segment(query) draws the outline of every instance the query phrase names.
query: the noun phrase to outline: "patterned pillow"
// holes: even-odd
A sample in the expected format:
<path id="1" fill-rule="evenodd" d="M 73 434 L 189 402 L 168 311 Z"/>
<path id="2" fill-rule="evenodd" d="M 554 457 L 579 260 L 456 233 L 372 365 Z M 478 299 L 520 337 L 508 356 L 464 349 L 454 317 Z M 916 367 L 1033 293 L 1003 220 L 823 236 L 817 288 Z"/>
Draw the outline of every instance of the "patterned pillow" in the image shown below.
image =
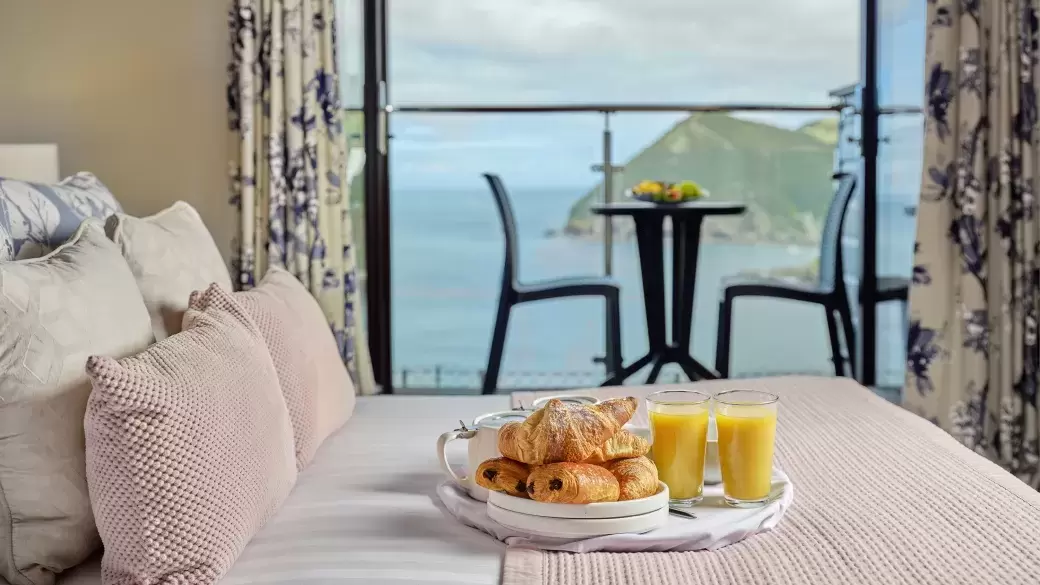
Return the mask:
<path id="1" fill-rule="evenodd" d="M 93 356 L 86 363 L 93 385 L 85 418 L 87 480 L 97 525 L 103 543 L 102 582 L 107 584 L 156 583 L 199 585 L 215 583 L 226 573 L 251 538 L 277 510 L 297 480 L 291 424 L 272 361 L 257 326 L 227 291 L 212 286 L 185 315 L 183 331 L 151 346 L 138 355 L 118 360 Z"/>
<path id="2" fill-rule="evenodd" d="M 232 285 L 229 272 L 217 246 L 197 211 L 186 202 L 176 202 L 170 207 L 150 217 L 138 218 L 119 213 L 111 216 L 106 223 L 106 233 L 120 248 L 135 277 L 153 320 L 153 331 L 157 340 L 161 340 L 180 331 L 183 315 L 193 291 L 204 289 L 214 282 L 230 291 Z"/>
<path id="3" fill-rule="evenodd" d="M 91 386 L 82 364 L 95 351 L 117 356 L 131 355 L 148 347 L 153 338 L 148 314 L 135 282 L 117 247 L 105 237 L 98 220 L 85 221 L 68 242 L 43 258 L 0 263 L 0 582 L 16 585 L 43 585 L 54 582 L 54 573 L 71 568 L 87 558 L 100 544 L 89 499 L 85 470 L 84 431 L 82 423 Z"/>
<path id="4" fill-rule="evenodd" d="M 274 363 L 292 423 L 296 449 L 297 468 L 301 470 L 308 465 L 325 439 L 344 424 L 351 414 L 355 404 L 355 389 L 338 352 L 338 347 L 321 308 L 308 290 L 288 271 L 276 267 L 270 269 L 256 288 L 234 294 L 235 299 L 253 319 L 263 336 Z M 204 293 L 193 293 L 190 306 L 197 307 L 203 295 L 215 295 L 216 291 L 208 290 Z"/>
<path id="5" fill-rule="evenodd" d="M 122 210 L 111 192 L 91 173 L 83 172 L 70 176 L 54 186 L 11 179 L 0 178 L 0 260 L 36 258 L 46 254 L 69 239 L 84 219 L 91 217 L 103 219 Z"/>

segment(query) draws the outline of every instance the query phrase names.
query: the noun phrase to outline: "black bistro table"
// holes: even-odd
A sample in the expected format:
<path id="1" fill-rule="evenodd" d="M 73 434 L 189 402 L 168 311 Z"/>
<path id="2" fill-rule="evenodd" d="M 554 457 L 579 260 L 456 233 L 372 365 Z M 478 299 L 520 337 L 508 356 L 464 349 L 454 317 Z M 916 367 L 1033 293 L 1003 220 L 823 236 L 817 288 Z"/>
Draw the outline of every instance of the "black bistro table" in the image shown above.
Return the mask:
<path id="1" fill-rule="evenodd" d="M 657 204 L 632 201 L 593 205 L 593 213 L 605 216 L 629 216 L 634 220 L 639 254 L 649 347 L 649 353 L 617 372 L 604 385 L 619 384 L 646 365 L 653 364 L 646 381 L 647 385 L 655 382 L 665 364 L 674 363 L 679 365 L 691 380 L 720 378 L 719 373 L 697 361 L 690 353 L 690 344 L 698 254 L 703 219 L 707 216 L 741 215 L 747 210 L 745 204 L 719 201 L 696 201 L 674 204 Z M 666 338 L 664 259 L 664 239 L 663 226 L 665 217 L 671 218 L 673 255 L 672 268 L 672 338 L 670 344 Z"/>

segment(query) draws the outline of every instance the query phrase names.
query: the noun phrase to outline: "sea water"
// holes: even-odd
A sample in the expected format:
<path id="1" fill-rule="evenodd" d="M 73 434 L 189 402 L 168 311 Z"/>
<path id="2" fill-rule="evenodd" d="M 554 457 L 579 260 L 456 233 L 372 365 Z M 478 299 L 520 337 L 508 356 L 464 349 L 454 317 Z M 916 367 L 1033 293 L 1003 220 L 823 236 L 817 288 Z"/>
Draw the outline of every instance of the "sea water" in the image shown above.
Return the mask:
<path id="1" fill-rule="evenodd" d="M 443 190 L 395 189 L 392 199 L 392 319 L 395 380 L 398 385 L 433 386 L 432 371 L 442 368 L 441 385 L 477 387 L 485 366 L 501 282 L 504 247 L 503 233 L 490 193 L 485 190 Z M 510 322 L 503 367 L 503 386 L 587 385 L 603 374 L 603 367 L 591 361 L 604 351 L 604 305 L 598 299 L 582 298 L 532 303 L 515 308 Z M 817 307 L 774 299 L 738 299 L 731 338 L 731 374 L 832 373 L 823 311 Z M 580 189 L 547 189 L 516 190 L 512 195 L 518 226 L 521 281 L 604 274 L 603 239 L 546 235 L 563 227 L 571 204 L 582 194 Z M 819 256 L 818 248 L 766 244 L 703 243 L 700 248 L 692 336 L 692 355 L 709 365 L 714 365 L 718 304 L 723 281 L 742 272 L 804 266 Z M 625 363 L 648 351 L 638 256 L 634 239 L 616 239 L 613 248 L 613 274 L 622 287 L 622 325 Z M 913 219 L 904 212 L 905 204 L 882 205 L 879 262 L 884 273 L 908 275 L 912 261 Z M 901 386 L 906 333 L 898 302 L 879 309 L 879 384 Z M 856 241 L 846 243 L 848 281 L 854 286 L 858 269 Z M 678 381 L 679 369 L 666 366 L 661 381 Z M 403 382 L 400 372 L 408 370 L 412 379 Z"/>

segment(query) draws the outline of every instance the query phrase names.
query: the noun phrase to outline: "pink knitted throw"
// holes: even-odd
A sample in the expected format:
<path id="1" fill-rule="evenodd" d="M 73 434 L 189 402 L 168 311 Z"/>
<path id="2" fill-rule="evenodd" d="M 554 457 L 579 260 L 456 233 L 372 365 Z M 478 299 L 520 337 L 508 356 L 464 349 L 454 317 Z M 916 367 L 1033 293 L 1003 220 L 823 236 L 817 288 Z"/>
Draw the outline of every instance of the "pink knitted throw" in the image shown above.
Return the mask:
<path id="1" fill-rule="evenodd" d="M 711 393 L 734 388 L 763 389 L 780 394 L 776 462 L 796 485 L 797 498 L 776 529 L 719 550 L 683 553 L 570 554 L 507 549 L 502 585 L 900 585 L 989 583 L 1035 585 L 1040 574 L 1040 494 L 999 467 L 966 448 L 933 424 L 884 400 L 847 379 L 788 377 L 751 380 L 704 382 L 682 386 Z M 661 386 L 591 391 L 601 396 L 646 395 Z M 530 393 L 516 393 L 512 403 L 529 405 L 535 396 Z M 644 405 L 635 417 L 636 424 L 647 424 Z"/>

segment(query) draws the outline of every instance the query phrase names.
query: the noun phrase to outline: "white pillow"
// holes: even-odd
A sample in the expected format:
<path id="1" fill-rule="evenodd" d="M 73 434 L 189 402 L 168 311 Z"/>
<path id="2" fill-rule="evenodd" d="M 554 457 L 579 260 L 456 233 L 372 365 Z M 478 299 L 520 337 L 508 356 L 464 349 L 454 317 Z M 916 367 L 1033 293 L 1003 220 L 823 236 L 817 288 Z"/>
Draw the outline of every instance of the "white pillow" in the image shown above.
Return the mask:
<path id="1" fill-rule="evenodd" d="M 219 250 L 197 211 L 187 203 L 179 201 L 168 208 L 150 217 L 138 218 L 119 213 L 110 217 L 106 223 L 105 230 L 109 238 L 118 245 L 136 280 L 152 320 L 152 328 L 157 341 L 180 332 L 182 319 L 192 292 L 205 289 L 213 282 L 228 290 L 232 288 L 230 276 Z"/>
<path id="2" fill-rule="evenodd" d="M 14 585 L 45 585 L 54 582 L 54 573 L 71 568 L 86 559 L 100 544 L 92 514 L 85 472 L 84 415 L 91 386 L 84 368 L 88 355 L 97 354 L 121 357 L 142 351 L 153 341 L 150 319 L 136 284 L 117 247 L 104 236 L 99 219 L 88 219 L 76 231 L 70 240 L 42 258 L 0 263 L 0 507 L 0 583 L 9 582 Z"/>

